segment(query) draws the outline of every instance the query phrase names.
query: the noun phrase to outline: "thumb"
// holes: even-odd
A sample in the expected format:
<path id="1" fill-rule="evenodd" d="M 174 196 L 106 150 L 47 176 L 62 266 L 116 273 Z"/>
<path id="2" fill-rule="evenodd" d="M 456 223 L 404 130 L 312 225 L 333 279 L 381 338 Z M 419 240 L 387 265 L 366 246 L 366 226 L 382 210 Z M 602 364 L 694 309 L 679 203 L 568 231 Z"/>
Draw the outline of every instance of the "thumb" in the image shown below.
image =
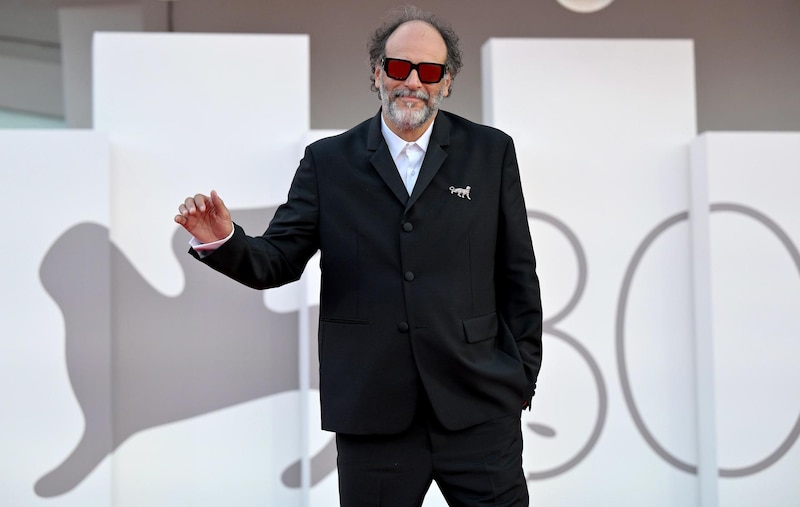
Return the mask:
<path id="1" fill-rule="evenodd" d="M 212 204 L 216 209 L 228 211 L 222 199 L 216 191 L 217 190 L 212 190 L 210 195 Z"/>
<path id="2" fill-rule="evenodd" d="M 219 195 L 215 190 L 212 190 L 210 195 L 211 199 L 211 203 L 213 207 L 216 211 L 216 216 L 226 222 L 230 222 L 231 218 L 230 213 L 223 201 Z"/>

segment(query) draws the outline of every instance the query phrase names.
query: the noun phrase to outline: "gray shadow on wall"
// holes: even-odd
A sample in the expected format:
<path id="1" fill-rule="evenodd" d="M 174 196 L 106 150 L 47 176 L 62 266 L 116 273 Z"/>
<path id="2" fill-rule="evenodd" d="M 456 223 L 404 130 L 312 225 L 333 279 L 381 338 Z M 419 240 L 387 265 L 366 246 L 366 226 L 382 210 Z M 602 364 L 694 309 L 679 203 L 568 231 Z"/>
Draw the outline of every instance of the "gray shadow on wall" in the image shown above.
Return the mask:
<path id="1" fill-rule="evenodd" d="M 173 249 L 185 274 L 186 286 L 180 295 L 168 298 L 151 287 L 116 246 L 110 243 L 108 229 L 94 224 L 80 224 L 66 231 L 47 252 L 39 272 L 44 287 L 61 309 L 65 324 L 65 352 L 70 381 L 85 420 L 84 433 L 71 455 L 35 483 L 35 494 L 45 498 L 67 493 L 83 481 L 106 457 L 137 432 L 283 392 L 298 390 L 298 312 L 283 314 L 272 312 L 264 305 L 262 292 L 249 289 L 209 269 L 186 254 L 188 235 L 179 229 L 173 237 Z M 262 231 L 276 208 L 236 211 L 233 218 L 249 232 Z M 335 458 L 327 447 L 313 462 L 315 483 L 335 468 Z M 316 360 L 316 340 L 312 340 L 311 388 L 319 388 Z M 318 308 L 311 308 L 310 331 L 316 336 Z M 291 471 L 283 482 L 293 483 Z M 142 247 L 148 247 L 144 237 Z"/>

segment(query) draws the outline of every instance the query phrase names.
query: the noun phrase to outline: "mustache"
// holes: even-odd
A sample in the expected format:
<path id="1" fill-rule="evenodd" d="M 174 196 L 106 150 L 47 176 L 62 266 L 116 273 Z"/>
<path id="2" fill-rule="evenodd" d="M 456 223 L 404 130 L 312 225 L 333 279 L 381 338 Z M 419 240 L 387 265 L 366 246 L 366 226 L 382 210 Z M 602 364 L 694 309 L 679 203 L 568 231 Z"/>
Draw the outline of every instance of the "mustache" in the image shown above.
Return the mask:
<path id="1" fill-rule="evenodd" d="M 391 92 L 391 96 L 394 98 L 405 97 L 411 97 L 416 98 L 422 100 L 428 101 L 430 97 L 427 93 L 422 90 L 418 90 L 414 91 L 405 89 L 396 89 Z"/>

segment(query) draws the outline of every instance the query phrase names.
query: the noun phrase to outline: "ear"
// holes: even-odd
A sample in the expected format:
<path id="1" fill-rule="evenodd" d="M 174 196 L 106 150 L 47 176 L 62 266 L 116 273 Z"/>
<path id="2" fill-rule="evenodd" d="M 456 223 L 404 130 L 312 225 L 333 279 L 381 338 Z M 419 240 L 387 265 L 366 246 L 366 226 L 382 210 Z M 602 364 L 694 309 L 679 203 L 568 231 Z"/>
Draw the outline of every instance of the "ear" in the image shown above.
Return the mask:
<path id="1" fill-rule="evenodd" d="M 376 65 L 374 73 L 374 86 L 380 90 L 381 87 L 380 76 L 381 69 L 380 66 Z"/>
<path id="2" fill-rule="evenodd" d="M 450 73 L 448 72 L 445 77 L 444 82 L 444 92 L 443 97 L 448 97 L 450 93 L 451 81 Z"/>

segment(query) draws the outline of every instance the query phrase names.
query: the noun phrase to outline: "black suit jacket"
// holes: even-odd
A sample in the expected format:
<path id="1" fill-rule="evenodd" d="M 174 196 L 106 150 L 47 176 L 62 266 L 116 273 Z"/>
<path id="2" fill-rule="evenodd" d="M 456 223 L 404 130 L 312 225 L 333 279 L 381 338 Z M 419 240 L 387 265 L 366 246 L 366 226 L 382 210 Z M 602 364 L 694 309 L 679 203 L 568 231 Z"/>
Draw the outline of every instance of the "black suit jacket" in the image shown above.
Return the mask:
<path id="1" fill-rule="evenodd" d="M 286 203 L 280 206 L 264 235 L 250 238 L 238 225 L 232 238 L 202 262 L 252 288 L 268 288 L 298 280 L 309 258 L 320 249 L 322 278 L 319 332 L 320 391 L 323 429 L 354 434 L 389 434 L 407 429 L 414 415 L 420 388 L 424 389 L 440 422 L 449 429 L 460 429 L 505 415 L 519 413 L 533 395 L 541 361 L 542 312 L 535 261 L 512 138 L 501 132 L 440 110 L 436 118 L 430 142 L 414 191 L 409 197 L 381 133 L 380 113 L 343 134 L 308 145 L 291 186 Z M 469 188 L 468 197 L 455 190 Z"/>

